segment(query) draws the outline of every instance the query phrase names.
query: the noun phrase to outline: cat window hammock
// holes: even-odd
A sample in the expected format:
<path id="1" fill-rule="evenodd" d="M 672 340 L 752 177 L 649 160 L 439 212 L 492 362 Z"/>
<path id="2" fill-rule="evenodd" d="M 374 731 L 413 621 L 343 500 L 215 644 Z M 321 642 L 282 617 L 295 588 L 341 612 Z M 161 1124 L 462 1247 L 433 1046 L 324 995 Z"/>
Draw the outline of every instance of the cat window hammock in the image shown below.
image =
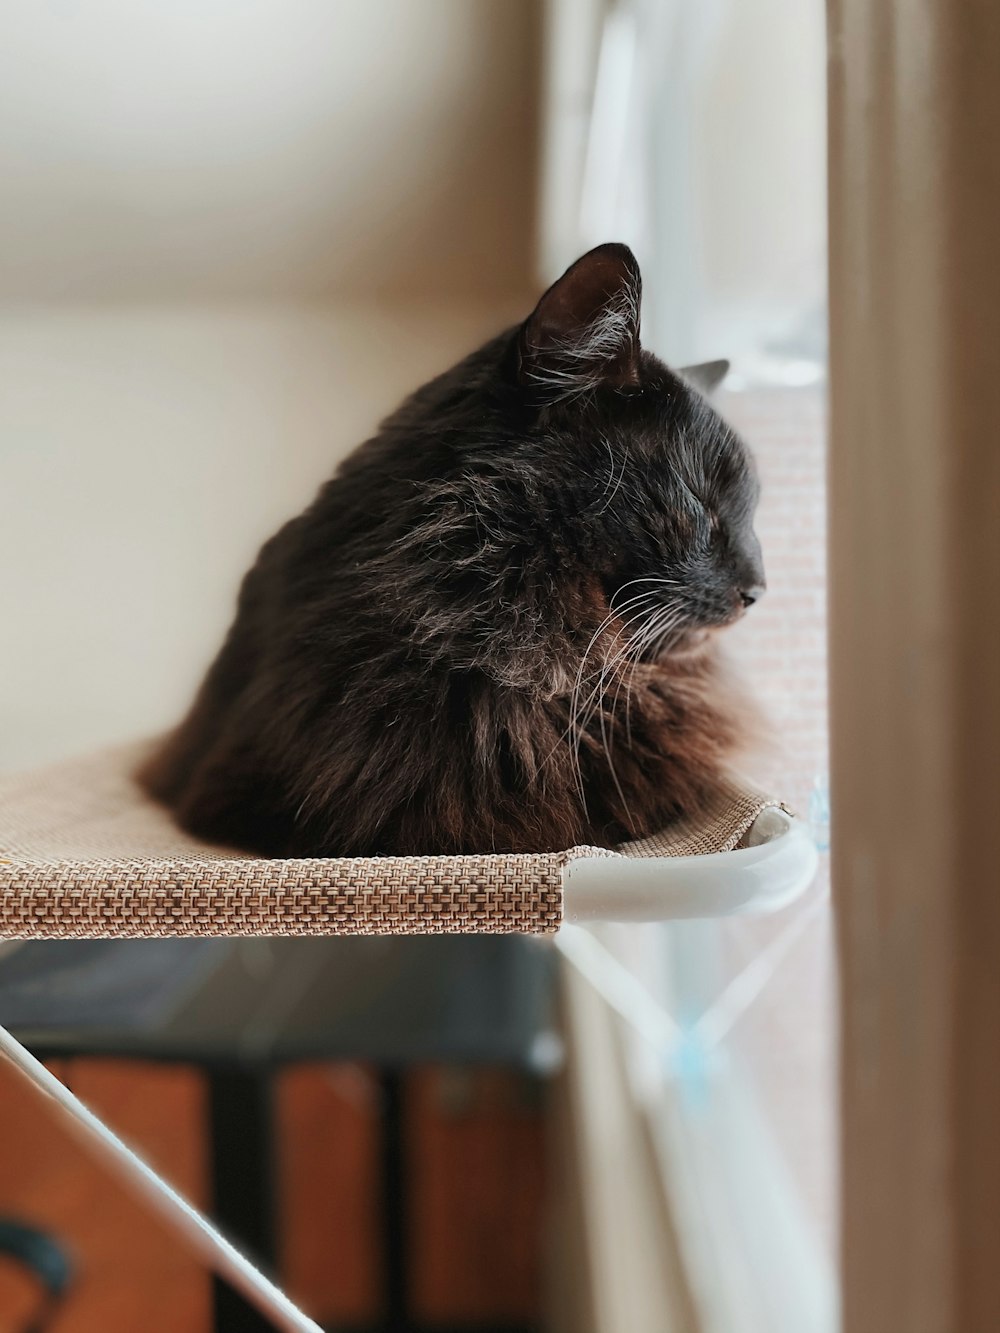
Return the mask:
<path id="1" fill-rule="evenodd" d="M 806 828 L 775 801 L 755 791 L 731 786 L 697 827 L 682 827 L 612 850 L 584 847 L 536 855 L 268 860 L 214 848 L 188 837 L 130 779 L 144 752 L 134 745 L 0 782 L 0 939 L 433 933 L 448 932 L 555 932 L 562 923 L 602 920 L 636 922 L 778 910 L 809 887 L 816 865 L 816 851 Z M 0 1055 L 10 1061 L 62 1114 L 67 1127 L 135 1193 L 157 1209 L 164 1221 L 279 1329 L 319 1333 L 319 1327 L 303 1313 L 1 1026 Z"/>
<path id="2" fill-rule="evenodd" d="M 178 830 L 168 813 L 144 794 L 130 778 L 144 751 L 134 745 L 0 782 L 0 939 L 255 936 L 436 933 L 548 933 L 570 920 L 642 921 L 775 910 L 806 888 L 816 865 L 809 833 L 775 801 L 753 790 L 729 787 L 698 826 L 681 826 L 614 850 L 579 846 L 557 853 L 279 860 L 258 858 L 201 843 Z"/>

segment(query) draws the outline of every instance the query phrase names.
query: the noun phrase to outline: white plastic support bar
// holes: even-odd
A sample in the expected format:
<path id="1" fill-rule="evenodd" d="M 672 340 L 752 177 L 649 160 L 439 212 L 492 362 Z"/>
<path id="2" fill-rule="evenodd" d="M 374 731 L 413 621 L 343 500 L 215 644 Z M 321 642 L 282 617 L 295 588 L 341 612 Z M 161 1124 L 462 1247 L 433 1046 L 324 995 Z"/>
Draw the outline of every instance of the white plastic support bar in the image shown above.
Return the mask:
<path id="1" fill-rule="evenodd" d="M 2 1026 L 0 1026 L 0 1052 L 42 1093 L 53 1100 L 65 1114 L 67 1127 L 135 1193 L 151 1205 L 163 1218 L 218 1275 L 226 1280 L 278 1329 L 290 1333 L 322 1333 L 321 1327 L 299 1310 L 278 1287 L 268 1280 L 195 1208 L 157 1174 Z"/>
<path id="2" fill-rule="evenodd" d="M 730 852 L 679 857 L 623 858 L 580 858 L 568 864 L 563 875 L 565 922 L 572 923 L 599 921 L 634 923 L 776 912 L 794 901 L 811 885 L 819 856 L 806 823 L 778 808 L 768 808 L 758 817 L 747 836 L 747 845 Z"/>

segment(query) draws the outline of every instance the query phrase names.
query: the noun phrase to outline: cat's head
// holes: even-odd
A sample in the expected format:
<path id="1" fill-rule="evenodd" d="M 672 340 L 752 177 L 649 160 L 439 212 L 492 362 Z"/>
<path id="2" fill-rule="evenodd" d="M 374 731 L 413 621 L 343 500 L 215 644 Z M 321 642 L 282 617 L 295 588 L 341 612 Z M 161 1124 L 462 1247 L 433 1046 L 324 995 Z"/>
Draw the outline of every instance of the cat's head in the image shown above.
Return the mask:
<path id="1" fill-rule="evenodd" d="M 409 637 L 453 663 L 482 663 L 503 679 L 539 678 L 556 669 L 568 638 L 580 648 L 597 632 L 607 653 L 627 638 L 633 657 L 691 648 L 736 618 L 764 592 L 763 566 L 753 523 L 759 487 L 749 450 L 704 396 L 727 369 L 723 362 L 675 373 L 639 345 L 641 286 L 638 264 L 626 246 L 608 243 L 584 255 L 545 293 L 525 322 L 508 330 L 417 391 L 383 425 L 382 432 L 341 466 L 360 486 L 346 503 L 351 513 L 379 514 L 362 550 L 375 581 L 354 583 L 369 605 L 390 608 L 394 624 L 409 624 Z"/>
<path id="2" fill-rule="evenodd" d="M 537 415 L 534 429 L 545 436 L 547 457 L 567 472 L 575 467 L 588 469 L 588 486 L 571 488 L 582 499 L 575 519 L 591 568 L 599 575 L 610 607 L 647 637 L 651 647 L 699 639 L 699 632 L 731 623 L 763 594 L 765 582 L 759 542 L 752 526 L 760 487 L 746 444 L 712 407 L 706 396 L 727 371 L 723 361 L 674 373 L 639 344 L 641 281 L 638 264 L 627 246 L 607 243 L 583 256 L 544 294 L 513 340 L 511 371 Z"/>

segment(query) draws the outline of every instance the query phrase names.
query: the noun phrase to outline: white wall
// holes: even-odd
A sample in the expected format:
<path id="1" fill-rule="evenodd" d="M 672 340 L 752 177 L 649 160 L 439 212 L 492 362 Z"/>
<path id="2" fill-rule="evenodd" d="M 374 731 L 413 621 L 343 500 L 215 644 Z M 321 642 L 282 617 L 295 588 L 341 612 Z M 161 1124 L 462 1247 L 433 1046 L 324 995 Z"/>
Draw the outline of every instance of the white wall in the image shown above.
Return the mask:
<path id="1" fill-rule="evenodd" d="M 504 288 L 526 281 L 530 267 L 535 126 L 534 30 L 539 16 L 531 0 L 40 0 L 0 0 L 0 299 L 180 299 L 210 296 L 322 296 L 374 290 L 421 294 Z"/>
<path id="2" fill-rule="evenodd" d="M 0 768 L 29 764 L 168 725 L 180 714 L 226 628 L 240 576 L 269 532 L 303 506 L 336 463 L 401 396 L 528 309 L 534 214 L 537 5 L 525 0 L 0 0 Z"/>
<path id="3" fill-rule="evenodd" d="M 0 494 L 0 768 L 26 765 L 165 727 L 179 716 L 229 623 L 239 578 L 270 531 L 303 507 L 343 454 L 362 439 L 401 396 L 522 312 L 519 302 L 473 306 L 344 306 L 322 310 L 292 306 L 82 309 L 0 316 Z"/>

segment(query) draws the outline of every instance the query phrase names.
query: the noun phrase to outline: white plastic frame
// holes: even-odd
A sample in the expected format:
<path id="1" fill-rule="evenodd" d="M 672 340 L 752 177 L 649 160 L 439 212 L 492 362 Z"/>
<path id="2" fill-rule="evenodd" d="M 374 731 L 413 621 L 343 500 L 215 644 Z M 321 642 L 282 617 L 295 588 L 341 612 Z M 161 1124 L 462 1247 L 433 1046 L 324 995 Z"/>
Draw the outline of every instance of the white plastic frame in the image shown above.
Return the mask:
<path id="1" fill-rule="evenodd" d="M 806 823 L 777 806 L 762 811 L 748 833 L 745 846 L 729 852 L 703 855 L 622 859 L 616 858 L 583 858 L 572 861 L 564 872 L 564 921 L 574 924 L 597 921 L 632 923 L 770 913 L 789 905 L 810 887 L 819 857 Z"/>

